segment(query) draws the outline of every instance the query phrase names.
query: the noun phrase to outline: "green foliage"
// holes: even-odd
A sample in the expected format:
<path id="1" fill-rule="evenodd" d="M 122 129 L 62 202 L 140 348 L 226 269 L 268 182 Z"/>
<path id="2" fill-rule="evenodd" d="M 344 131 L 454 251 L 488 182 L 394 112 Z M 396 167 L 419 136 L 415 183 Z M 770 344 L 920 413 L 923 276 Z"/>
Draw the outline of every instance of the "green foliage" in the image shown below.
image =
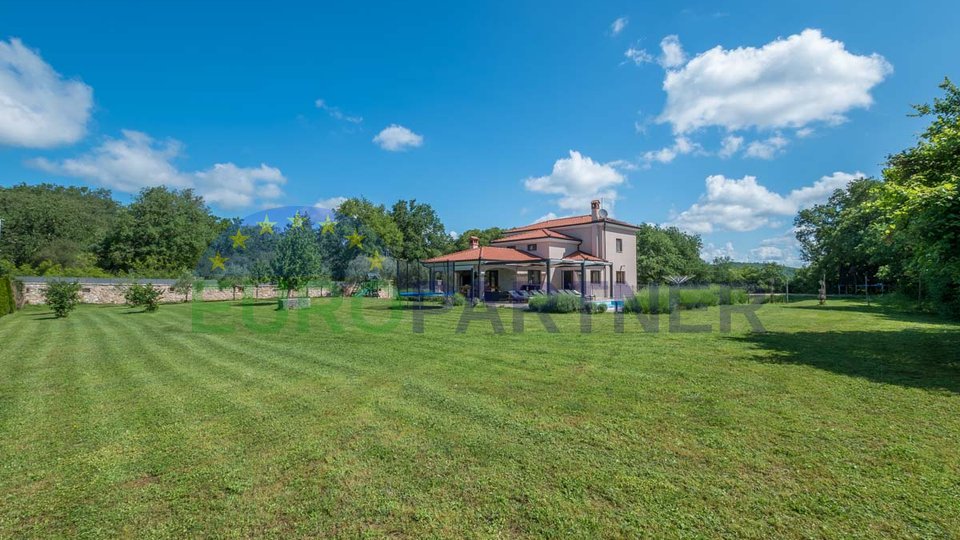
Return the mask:
<path id="1" fill-rule="evenodd" d="M 337 212 L 339 228 L 343 229 L 346 234 L 352 232 L 346 222 L 352 220 L 358 221 L 371 230 L 382 244 L 385 251 L 391 253 L 399 253 L 403 251 L 404 235 L 384 205 L 377 205 L 362 197 L 347 199 L 338 207 Z"/>
<path id="2" fill-rule="evenodd" d="M 456 306 L 464 306 L 467 302 L 467 297 L 460 293 L 456 293 L 450 297 L 450 301 L 451 305 Z"/>
<path id="3" fill-rule="evenodd" d="M 202 198 L 189 189 L 180 191 L 161 187 L 145 188 L 130 205 L 122 211 L 100 246 L 99 259 L 102 267 L 113 272 L 129 272 L 156 277 L 168 275 L 176 276 L 185 269 L 194 269 L 208 245 L 223 231 L 229 223 L 212 215 Z"/>
<path id="4" fill-rule="evenodd" d="M 81 286 L 79 282 L 63 281 L 54 281 L 48 282 L 43 294 L 45 302 L 53 311 L 58 318 L 66 317 L 76 306 L 81 301 L 80 294 Z"/>
<path id="5" fill-rule="evenodd" d="M 0 254 L 16 266 L 39 264 L 44 261 L 65 268 L 84 264 L 84 256 L 89 260 L 95 249 L 115 220 L 119 210 L 119 204 L 112 199 L 109 190 L 59 186 L 44 184 L 30 186 L 21 184 L 10 187 L 0 187 L 0 215 L 3 219 L 2 234 L 0 238 Z"/>
<path id="6" fill-rule="evenodd" d="M 581 300 L 579 296 L 564 294 L 551 294 L 547 295 L 535 295 L 529 300 L 528 307 L 531 311 L 550 313 L 570 313 L 579 311 L 581 308 Z"/>
<path id="7" fill-rule="evenodd" d="M 289 296 L 293 291 L 302 289 L 312 279 L 319 277 L 322 271 L 320 250 L 311 228 L 305 226 L 297 228 L 288 228 L 283 234 L 277 245 L 275 257 L 271 264 L 272 273 L 277 278 L 280 288 L 286 290 Z"/>
<path id="8" fill-rule="evenodd" d="M 189 301 L 189 294 L 194 287 L 194 285 L 197 279 L 192 272 L 188 270 L 184 270 L 177 278 L 177 280 L 172 287 L 173 291 L 184 296 L 184 302 Z"/>
<path id="9" fill-rule="evenodd" d="M 390 215 L 401 233 L 402 241 L 400 250 L 393 253 L 399 258 L 407 260 L 420 260 L 441 255 L 449 250 L 452 243 L 439 217 L 429 204 L 419 203 L 414 200 L 405 201 L 400 199 L 392 207 Z"/>
<path id="10" fill-rule="evenodd" d="M 629 297 L 624 300 L 624 313 L 645 313 L 649 314 L 670 313 L 674 307 L 682 309 L 694 309 L 725 305 L 744 304 L 749 302 L 749 295 L 744 289 L 732 289 L 714 285 L 707 287 L 675 288 L 666 287 L 648 288 L 641 289 L 635 296 Z"/>
<path id="11" fill-rule="evenodd" d="M 478 236 L 480 246 L 489 246 L 493 240 L 504 236 L 504 230 L 498 227 L 492 227 L 485 229 L 469 229 L 460 234 L 454 243 L 453 249 L 457 251 L 468 249 L 470 246 L 469 240 L 471 236 Z"/>
<path id="12" fill-rule="evenodd" d="M 146 312 L 153 312 L 157 310 L 159 306 L 159 300 L 162 295 L 162 291 L 150 283 L 132 283 L 125 291 L 124 297 L 127 304 L 134 307 L 143 307 Z"/>
<path id="13" fill-rule="evenodd" d="M 916 145 L 888 158 L 882 181 L 864 180 L 851 183 L 846 190 L 837 191 L 826 204 L 800 212 L 796 220 L 797 232 L 803 255 L 811 264 L 813 277 L 825 276 L 827 280 L 858 284 L 882 281 L 918 297 L 921 304 L 929 301 L 944 313 L 960 317 L 960 90 L 948 79 L 939 86 L 945 94 L 931 105 L 915 105 L 916 117 L 934 117 Z"/>
<path id="14" fill-rule="evenodd" d="M 699 236 L 686 233 L 675 227 L 664 228 L 654 225 L 642 224 L 636 234 L 637 244 L 637 276 L 639 284 L 650 283 L 663 283 L 667 276 L 674 275 L 693 276 L 695 282 L 706 277 L 707 266 L 700 257 L 702 242 Z"/>
<path id="15" fill-rule="evenodd" d="M 16 309 L 16 304 L 14 296 L 14 286 L 9 276 L 0 275 L 0 317 L 13 313 Z"/>

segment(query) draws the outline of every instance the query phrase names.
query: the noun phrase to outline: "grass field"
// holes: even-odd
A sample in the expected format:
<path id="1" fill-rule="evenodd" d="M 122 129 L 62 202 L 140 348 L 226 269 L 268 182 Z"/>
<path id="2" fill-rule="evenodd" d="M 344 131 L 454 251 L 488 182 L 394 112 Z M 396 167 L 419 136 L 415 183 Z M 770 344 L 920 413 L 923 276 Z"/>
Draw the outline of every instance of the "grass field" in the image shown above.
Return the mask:
<path id="1" fill-rule="evenodd" d="M 670 333 L 663 315 L 660 333 L 647 333 L 634 318 L 617 334 L 612 314 L 594 315 L 590 334 L 581 333 L 579 315 L 552 316 L 560 332 L 548 333 L 535 315 L 527 314 L 523 333 L 513 333 L 513 310 L 499 310 L 506 333 L 497 335 L 489 322 L 473 321 L 464 333 L 455 332 L 462 311 L 428 313 L 423 334 L 412 332 L 412 311 L 370 299 L 353 307 L 319 302 L 312 311 L 292 315 L 280 329 L 265 327 L 276 315 L 271 305 L 241 307 L 233 303 L 163 306 L 157 314 L 135 313 L 123 307 L 80 306 L 67 320 L 55 320 L 40 306 L 0 319 L 0 537 L 102 536 L 591 537 L 668 536 L 699 537 L 957 537 L 960 526 L 960 326 L 847 301 L 763 306 L 758 313 L 767 333 L 750 333 L 743 317 L 734 317 L 732 333 L 718 333 L 718 308 L 683 313 L 684 323 L 712 323 L 711 333 Z"/>

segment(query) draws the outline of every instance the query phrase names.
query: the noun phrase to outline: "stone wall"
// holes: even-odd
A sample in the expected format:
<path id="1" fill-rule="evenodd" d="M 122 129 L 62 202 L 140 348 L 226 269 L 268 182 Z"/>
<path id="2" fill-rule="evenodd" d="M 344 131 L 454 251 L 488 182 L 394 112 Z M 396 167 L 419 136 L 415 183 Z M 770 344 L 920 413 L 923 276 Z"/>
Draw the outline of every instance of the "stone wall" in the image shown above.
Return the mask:
<path id="1" fill-rule="evenodd" d="M 125 303 L 124 296 L 128 283 L 80 278 L 63 278 L 66 280 L 79 282 L 81 286 L 81 302 L 92 304 L 112 304 L 121 305 Z M 273 285 L 264 285 L 255 288 L 250 286 L 235 291 L 231 289 L 221 290 L 214 285 L 203 288 L 201 300 L 207 301 L 240 300 L 246 295 L 250 298 L 273 299 L 278 298 L 278 288 Z M 47 285 L 47 280 L 40 278 L 16 278 L 23 282 L 23 299 L 26 304 L 44 304 L 43 293 Z M 193 300 L 195 295 L 193 290 L 186 296 L 172 291 L 172 282 L 168 280 L 153 280 L 154 287 L 162 291 L 161 303 L 175 303 Z M 309 297 L 331 296 L 330 288 L 310 288 Z M 389 297 L 389 291 L 382 291 L 381 298 Z M 149 279 L 142 282 L 151 282 Z"/>

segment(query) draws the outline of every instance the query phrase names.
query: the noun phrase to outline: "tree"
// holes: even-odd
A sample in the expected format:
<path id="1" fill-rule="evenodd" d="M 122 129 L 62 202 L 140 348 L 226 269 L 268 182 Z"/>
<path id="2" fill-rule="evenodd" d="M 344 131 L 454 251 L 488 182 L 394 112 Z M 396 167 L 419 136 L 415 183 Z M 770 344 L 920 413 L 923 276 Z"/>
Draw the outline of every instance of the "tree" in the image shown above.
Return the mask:
<path id="1" fill-rule="evenodd" d="M 184 270 L 178 277 L 172 288 L 174 292 L 184 295 L 184 302 L 189 302 L 189 292 L 193 289 L 196 278 L 191 270 Z"/>
<path id="2" fill-rule="evenodd" d="M 262 259 L 259 259 L 250 266 L 249 273 L 250 281 L 255 289 L 255 297 L 259 299 L 259 288 L 263 285 L 269 283 L 272 278 L 272 270 L 270 264 L 266 261 Z"/>
<path id="3" fill-rule="evenodd" d="M 339 206 L 336 212 L 340 225 L 349 220 L 361 222 L 379 241 L 385 249 L 391 253 L 398 253 L 402 251 L 404 239 L 403 235 L 393 218 L 383 205 L 376 205 L 363 197 L 347 199 Z"/>
<path id="4" fill-rule="evenodd" d="M 45 303 L 54 311 L 56 318 L 65 318 L 70 313 L 81 300 L 80 295 L 81 286 L 79 282 L 59 281 L 53 281 L 48 283 L 46 288 L 43 293 Z"/>
<path id="5" fill-rule="evenodd" d="M 699 236 L 686 233 L 675 227 L 662 228 L 655 225 L 643 224 L 636 233 L 637 249 L 637 271 L 638 283 L 663 282 L 668 275 L 691 276 L 695 279 L 702 279 L 707 271 L 706 264 L 700 257 L 702 242 Z"/>
<path id="6" fill-rule="evenodd" d="M 213 216 L 201 197 L 195 195 L 192 190 L 173 190 L 163 187 L 155 187 L 142 190 L 130 206 L 121 213 L 99 248 L 100 263 L 106 269 L 117 272 L 135 272 L 139 274 L 175 275 L 184 270 L 195 268 L 206 247 L 225 229 L 229 222 Z"/>
<path id="7" fill-rule="evenodd" d="M 162 294 L 161 290 L 157 288 L 151 283 L 132 283 L 125 291 L 124 297 L 127 304 L 134 307 L 143 307 L 145 312 L 153 312 L 158 310 L 159 306 L 159 300 Z"/>
<path id="8" fill-rule="evenodd" d="M 452 242 L 437 214 L 429 204 L 419 203 L 414 200 L 405 201 L 401 199 L 393 205 L 390 215 L 400 231 L 402 238 L 402 245 L 399 252 L 393 252 L 396 257 L 407 260 L 420 260 L 441 255 L 448 250 Z"/>
<path id="9" fill-rule="evenodd" d="M 862 283 L 865 276 L 874 280 L 879 273 L 882 245 L 875 224 L 882 216 L 871 203 L 875 200 L 880 181 L 870 179 L 859 179 L 852 182 L 844 189 L 836 190 L 826 202 L 800 211 L 794 221 L 796 237 L 800 245 L 801 256 L 815 268 L 817 275 L 826 275 L 828 280 L 836 283 L 855 284 Z"/>
<path id="10" fill-rule="evenodd" d="M 117 218 L 121 206 L 112 199 L 109 190 L 80 187 L 67 187 L 44 184 L 32 186 L 22 184 L 6 188 L 0 187 L 0 218 L 4 219 L 0 238 L 0 257 L 11 261 L 14 266 L 36 265 L 49 260 L 48 266 L 58 265 L 62 268 L 89 264 L 95 257 L 91 256 Z"/>
<path id="11" fill-rule="evenodd" d="M 921 286 L 925 283 L 928 295 L 942 312 L 960 317 L 960 89 L 946 78 L 940 86 L 945 96 L 935 99 L 933 104 L 914 105 L 915 117 L 934 117 L 916 145 L 890 157 L 883 173 L 884 181 L 878 190 L 875 208 L 882 216 L 884 245 L 893 266 L 883 269 L 889 275 L 900 275 L 922 292 Z"/>
<path id="12" fill-rule="evenodd" d="M 287 291 L 288 298 L 294 290 L 299 290 L 306 286 L 311 279 L 318 277 L 321 273 L 321 256 L 314 232 L 308 225 L 300 227 L 288 227 L 278 242 L 275 256 L 271 264 L 273 275 L 277 278 L 279 286 Z"/>
<path id="13" fill-rule="evenodd" d="M 498 227 L 492 227 L 485 229 L 470 229 L 465 231 L 458 236 L 454 243 L 453 249 L 460 251 L 470 248 L 470 236 L 478 236 L 480 246 L 488 246 L 494 240 L 505 235 L 504 230 Z"/>

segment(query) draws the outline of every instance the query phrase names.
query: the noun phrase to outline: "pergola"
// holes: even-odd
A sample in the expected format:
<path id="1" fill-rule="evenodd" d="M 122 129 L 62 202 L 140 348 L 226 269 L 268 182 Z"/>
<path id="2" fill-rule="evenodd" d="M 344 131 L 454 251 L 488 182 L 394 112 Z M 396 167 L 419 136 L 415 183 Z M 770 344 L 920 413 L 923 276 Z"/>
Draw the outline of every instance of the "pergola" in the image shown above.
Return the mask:
<path id="1" fill-rule="evenodd" d="M 491 267 L 511 267 L 516 269 L 537 270 L 545 270 L 545 278 L 541 284 L 542 289 L 548 294 L 555 291 L 551 281 L 551 270 L 577 268 L 580 277 L 579 281 L 581 297 L 586 297 L 587 270 L 599 267 L 606 269 L 609 274 L 609 295 L 613 297 L 613 265 L 609 262 L 578 251 L 561 258 L 538 257 L 529 253 L 512 248 L 489 246 L 482 246 L 422 261 L 423 265 L 431 270 L 431 274 L 439 272 L 444 276 L 442 292 L 448 295 L 455 293 L 455 277 L 457 272 L 471 271 L 471 296 L 482 296 L 485 289 L 485 270 Z"/>

